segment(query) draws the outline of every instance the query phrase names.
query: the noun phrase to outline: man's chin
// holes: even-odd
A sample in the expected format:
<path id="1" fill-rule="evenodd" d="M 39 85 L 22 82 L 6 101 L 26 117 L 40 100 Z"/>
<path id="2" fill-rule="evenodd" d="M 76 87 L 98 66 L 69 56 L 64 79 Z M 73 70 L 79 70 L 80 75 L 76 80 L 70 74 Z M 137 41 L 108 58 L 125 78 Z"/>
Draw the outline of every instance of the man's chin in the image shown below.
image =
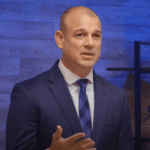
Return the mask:
<path id="1" fill-rule="evenodd" d="M 84 70 L 84 67 L 86 69 L 87 68 L 91 68 L 96 64 L 93 62 L 85 62 L 84 64 L 83 62 L 81 66 Z"/>

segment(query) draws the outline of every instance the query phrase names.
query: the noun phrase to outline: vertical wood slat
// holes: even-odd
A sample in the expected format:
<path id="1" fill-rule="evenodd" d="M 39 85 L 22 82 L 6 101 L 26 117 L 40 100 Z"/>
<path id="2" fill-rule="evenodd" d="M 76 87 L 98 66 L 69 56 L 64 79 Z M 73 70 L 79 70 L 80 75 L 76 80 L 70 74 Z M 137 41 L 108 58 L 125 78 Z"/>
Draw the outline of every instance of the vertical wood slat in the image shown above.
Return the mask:
<path id="1" fill-rule="evenodd" d="M 36 2 L 37 3 L 32 2 L 28 3 L 27 1 L 23 2 L 0 2 L 0 7 L 1 17 L 0 19 L 4 21 L 4 20 L 6 21 L 10 20 L 11 21 L 27 21 L 44 22 L 50 22 L 54 19 L 59 18 L 65 9 L 67 9 L 67 5 L 63 4 L 48 2 L 44 2 L 44 1 L 40 3 Z"/>
<path id="2" fill-rule="evenodd" d="M 0 94 L 10 94 L 12 91 L 14 85 L 19 82 L 19 77 L 21 76 L 9 75 L 0 75 Z M 0 97 L 0 101 L 2 98 L 3 97 Z"/>
<path id="3" fill-rule="evenodd" d="M 24 21 L 0 21 L 0 39 L 11 39 L 28 40 L 54 40 L 54 23 L 52 22 L 42 22 Z"/>
<path id="4" fill-rule="evenodd" d="M 13 58 L 13 57 L 22 58 L 47 58 L 56 57 L 56 58 L 61 56 L 61 51 L 57 46 L 56 42 L 53 40 L 54 41 L 44 40 L 25 40 L 7 39 L 0 39 L 0 56 L 8 57 Z"/>
<path id="5" fill-rule="evenodd" d="M 20 75 L 20 58 L 15 58 L 5 57 L 1 57 L 0 55 L 0 75 Z"/>

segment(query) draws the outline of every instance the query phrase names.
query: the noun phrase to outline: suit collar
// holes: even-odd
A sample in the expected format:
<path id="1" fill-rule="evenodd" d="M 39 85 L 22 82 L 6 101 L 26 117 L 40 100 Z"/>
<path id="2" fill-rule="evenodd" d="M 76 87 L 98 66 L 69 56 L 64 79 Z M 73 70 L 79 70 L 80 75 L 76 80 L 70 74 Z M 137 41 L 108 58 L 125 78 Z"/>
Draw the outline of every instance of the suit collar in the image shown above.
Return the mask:
<path id="1" fill-rule="evenodd" d="M 64 79 L 62 74 L 58 67 L 59 60 L 58 59 L 52 67 L 51 66 L 50 72 L 49 81 L 53 83 L 58 81 Z"/>

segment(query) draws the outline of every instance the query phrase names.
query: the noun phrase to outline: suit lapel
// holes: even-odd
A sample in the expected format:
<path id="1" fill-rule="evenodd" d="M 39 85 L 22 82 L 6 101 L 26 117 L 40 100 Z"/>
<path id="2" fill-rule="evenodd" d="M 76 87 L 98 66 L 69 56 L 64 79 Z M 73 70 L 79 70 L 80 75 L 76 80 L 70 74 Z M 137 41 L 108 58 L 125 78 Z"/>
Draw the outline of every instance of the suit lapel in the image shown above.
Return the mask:
<path id="1" fill-rule="evenodd" d="M 58 67 L 58 65 L 59 59 L 55 64 L 50 70 L 50 76 L 49 78 L 50 84 L 49 88 L 50 90 L 53 94 L 60 107 L 60 108 L 72 130 L 73 134 L 81 132 L 83 132 L 82 128 L 81 127 L 79 119 L 76 111 L 68 88 L 63 76 Z M 94 107 L 95 105 L 94 114 L 94 121 L 92 135 L 92 140 L 95 141 L 96 145 L 94 146 L 97 146 L 101 134 L 105 119 L 108 103 L 109 98 L 107 96 L 107 89 L 105 88 L 105 84 L 101 81 L 100 77 L 94 72 L 94 84 L 95 98 L 95 102 Z"/>
<path id="2" fill-rule="evenodd" d="M 81 127 L 76 110 L 73 103 L 71 96 L 69 92 L 69 90 L 63 76 L 58 67 L 58 60 L 53 67 L 52 67 L 50 71 L 50 75 L 49 79 L 51 83 L 49 87 L 60 107 L 60 108 L 72 130 L 73 134 L 81 132 L 83 132 L 81 128 Z"/>
<path id="3" fill-rule="evenodd" d="M 95 98 L 95 102 L 94 106 L 95 104 L 94 115 L 94 120 L 92 136 L 92 140 L 95 141 L 96 145 L 94 146 L 96 147 L 99 141 L 100 137 L 104 124 L 106 114 L 108 103 L 109 98 L 107 96 L 107 91 L 105 87 L 105 85 L 101 80 L 99 76 L 94 72 L 94 84 Z"/>

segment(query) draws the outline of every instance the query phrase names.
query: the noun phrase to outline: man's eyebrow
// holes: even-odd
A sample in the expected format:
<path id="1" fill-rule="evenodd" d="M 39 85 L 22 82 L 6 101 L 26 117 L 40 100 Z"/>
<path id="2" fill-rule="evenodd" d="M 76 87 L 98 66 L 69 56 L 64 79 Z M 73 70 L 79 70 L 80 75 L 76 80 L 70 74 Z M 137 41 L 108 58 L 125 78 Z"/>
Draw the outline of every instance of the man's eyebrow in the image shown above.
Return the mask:
<path id="1" fill-rule="evenodd" d="M 95 30 L 96 32 L 101 33 L 102 33 L 101 30 Z"/>
<path id="2" fill-rule="evenodd" d="M 80 29 L 76 29 L 74 32 L 74 33 L 80 31 L 87 31 L 85 29 L 81 28 Z"/>
<path id="3" fill-rule="evenodd" d="M 75 29 L 74 33 L 80 31 L 87 31 L 85 29 L 81 28 L 76 30 Z M 101 33 L 102 33 L 101 30 L 97 29 L 95 30 L 94 31 L 94 32 Z"/>

